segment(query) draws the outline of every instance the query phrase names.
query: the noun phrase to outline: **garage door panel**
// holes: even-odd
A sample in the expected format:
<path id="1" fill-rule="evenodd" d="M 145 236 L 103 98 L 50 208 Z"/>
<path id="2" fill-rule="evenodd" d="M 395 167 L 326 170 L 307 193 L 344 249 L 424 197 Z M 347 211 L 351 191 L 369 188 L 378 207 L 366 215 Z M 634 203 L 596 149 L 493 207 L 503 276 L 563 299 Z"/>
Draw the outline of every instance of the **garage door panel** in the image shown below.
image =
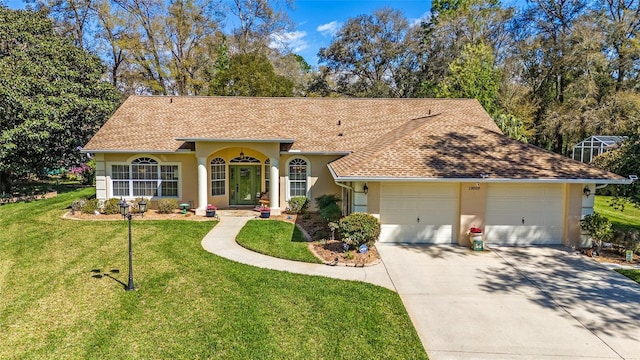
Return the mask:
<path id="1" fill-rule="evenodd" d="M 381 228 L 380 242 L 420 243 L 441 244 L 451 244 L 452 225 L 396 225 L 384 224 Z"/>
<path id="2" fill-rule="evenodd" d="M 517 245 L 530 244 L 561 244 L 563 229 L 563 185 L 551 184 L 546 185 L 534 184 L 493 184 L 488 189 L 487 202 L 486 238 L 488 242 Z"/>
<path id="3" fill-rule="evenodd" d="M 454 184 L 422 184 L 418 183 L 406 184 L 388 183 L 381 186 L 380 212 L 380 219 L 382 226 L 380 241 L 385 242 L 420 243 L 448 244 L 452 242 L 453 232 L 457 211 L 457 205 L 458 187 Z"/>

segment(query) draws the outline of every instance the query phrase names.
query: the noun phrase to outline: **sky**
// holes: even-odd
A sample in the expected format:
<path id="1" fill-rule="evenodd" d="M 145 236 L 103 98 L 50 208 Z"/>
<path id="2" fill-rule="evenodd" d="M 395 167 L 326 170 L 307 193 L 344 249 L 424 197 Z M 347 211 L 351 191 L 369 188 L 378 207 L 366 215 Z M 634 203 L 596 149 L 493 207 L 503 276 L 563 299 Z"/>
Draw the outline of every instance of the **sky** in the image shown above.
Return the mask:
<path id="1" fill-rule="evenodd" d="M 304 57 L 307 62 L 314 67 L 318 65 L 318 59 L 317 54 L 320 48 L 329 46 L 335 33 L 348 19 L 364 14 L 372 14 L 374 10 L 387 7 L 401 11 L 410 23 L 418 22 L 428 16 L 432 0 L 295 0 L 292 8 L 287 10 L 294 25 L 291 31 L 281 34 L 277 42 L 286 44 L 291 51 Z M 24 8 L 24 0 L 0 0 L 11 8 Z M 506 4 L 520 1 L 518 0 L 502 0 Z"/>
<path id="2" fill-rule="evenodd" d="M 320 48 L 329 46 L 335 33 L 348 19 L 364 14 L 372 14 L 374 10 L 387 7 L 401 11 L 410 23 L 417 22 L 428 15 L 431 4 L 431 0 L 296 0 L 293 8 L 288 11 L 290 17 L 295 25 L 293 30 L 285 35 L 284 42 L 288 43 L 289 49 L 305 58 L 310 65 L 316 66 L 318 61 L 317 54 Z"/>

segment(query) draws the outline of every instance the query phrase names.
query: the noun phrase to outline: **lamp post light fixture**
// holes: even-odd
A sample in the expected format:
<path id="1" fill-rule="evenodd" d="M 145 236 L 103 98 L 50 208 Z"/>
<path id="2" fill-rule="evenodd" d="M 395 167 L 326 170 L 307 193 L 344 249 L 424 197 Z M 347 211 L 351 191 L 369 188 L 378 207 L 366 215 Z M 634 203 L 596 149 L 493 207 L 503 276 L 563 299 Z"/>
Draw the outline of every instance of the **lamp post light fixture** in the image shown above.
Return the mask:
<path id="1" fill-rule="evenodd" d="M 124 219 L 128 219 L 128 249 L 129 255 L 128 259 L 129 263 L 129 269 L 128 282 L 125 288 L 126 291 L 131 291 L 135 290 L 134 282 L 133 278 L 132 255 L 132 228 L 131 224 L 132 218 L 132 214 L 130 210 L 130 206 L 123 198 L 119 203 L 120 211 Z M 138 204 L 138 209 L 142 216 L 147 210 L 147 203 L 142 199 Z"/>

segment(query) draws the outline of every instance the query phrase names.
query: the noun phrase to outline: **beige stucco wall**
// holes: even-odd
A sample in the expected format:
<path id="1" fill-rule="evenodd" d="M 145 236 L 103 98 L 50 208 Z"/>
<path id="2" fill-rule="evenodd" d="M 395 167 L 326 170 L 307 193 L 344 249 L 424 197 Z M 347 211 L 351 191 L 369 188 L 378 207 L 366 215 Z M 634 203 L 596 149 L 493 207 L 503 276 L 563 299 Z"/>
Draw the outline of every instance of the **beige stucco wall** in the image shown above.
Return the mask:
<path id="1" fill-rule="evenodd" d="M 196 159 L 192 153 L 160 154 L 128 154 L 116 153 L 114 154 L 96 154 L 94 158 L 96 162 L 96 197 L 101 200 L 105 200 L 111 197 L 112 190 L 111 188 L 110 173 L 111 164 L 120 163 L 129 163 L 137 158 L 146 157 L 154 159 L 162 163 L 174 163 L 179 164 L 180 168 L 179 181 L 179 202 L 195 202 L 197 195 Z M 157 199 L 151 199 L 151 207 L 155 208 Z"/>
<path id="2" fill-rule="evenodd" d="M 280 200 L 281 208 L 284 209 L 288 207 L 288 198 L 286 180 L 287 180 L 288 164 L 291 159 L 300 158 L 307 160 L 310 164 L 311 172 L 309 177 L 308 192 L 308 197 L 310 201 L 309 210 L 316 211 L 315 198 L 324 194 L 334 194 L 341 195 L 341 187 L 336 185 L 328 168 L 327 164 L 339 158 L 341 156 L 331 155 L 306 155 L 286 154 L 281 157 L 279 163 L 281 182 Z"/>
<path id="3" fill-rule="evenodd" d="M 301 158 L 307 160 L 310 164 L 310 172 L 308 188 L 308 196 L 310 200 L 310 209 L 315 210 L 315 197 L 325 194 L 341 194 L 341 188 L 335 184 L 327 166 L 329 162 L 339 158 L 338 156 L 291 154 L 280 156 L 279 143 L 242 143 L 240 147 L 237 143 L 212 142 L 196 143 L 196 152 L 169 154 L 96 154 L 96 188 L 98 198 L 106 200 L 111 192 L 110 185 L 110 165 L 116 163 L 129 163 L 133 160 L 140 157 L 148 157 L 163 163 L 180 163 L 179 197 L 178 202 L 190 202 L 197 207 L 198 193 L 198 179 L 197 166 L 199 157 L 204 158 L 207 165 L 207 202 L 221 208 L 228 207 L 229 199 L 229 194 L 227 190 L 223 196 L 211 196 L 210 173 L 209 163 L 213 158 L 222 157 L 228 165 L 230 160 L 238 156 L 241 150 L 247 156 L 254 157 L 260 160 L 263 166 L 266 159 L 271 158 L 278 159 L 280 191 L 280 208 L 284 209 L 288 206 L 287 199 L 287 181 L 288 161 L 294 158 Z M 262 184 L 264 184 L 265 173 L 264 166 L 261 170 Z M 228 186 L 229 172 L 226 172 Z M 153 199 L 151 206 L 156 206 Z"/>
<path id="4" fill-rule="evenodd" d="M 466 233 L 471 226 L 478 227 L 484 230 L 486 219 L 487 191 L 488 187 L 486 183 L 460 183 L 460 222 L 459 231 L 457 235 L 457 244 L 466 246 L 470 244 Z"/>
<path id="5" fill-rule="evenodd" d="M 593 194 L 588 198 L 583 194 L 584 184 L 567 184 L 565 186 L 566 202 L 567 206 L 565 210 L 565 236 L 564 245 L 579 248 L 588 247 L 591 241 L 582 242 L 580 221 L 585 210 L 585 206 L 587 208 L 587 212 L 591 213 L 593 208 Z M 590 185 L 592 192 L 592 194 L 595 193 L 595 185 Z"/>

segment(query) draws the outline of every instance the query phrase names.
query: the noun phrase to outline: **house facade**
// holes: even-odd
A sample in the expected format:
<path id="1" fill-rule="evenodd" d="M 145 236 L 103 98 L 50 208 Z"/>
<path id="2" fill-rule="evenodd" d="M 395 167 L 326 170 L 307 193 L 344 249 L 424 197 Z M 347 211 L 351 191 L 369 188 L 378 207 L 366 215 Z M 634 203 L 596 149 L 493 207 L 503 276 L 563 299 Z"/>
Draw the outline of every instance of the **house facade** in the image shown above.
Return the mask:
<path id="1" fill-rule="evenodd" d="M 460 99 L 373 99 L 182 97 L 133 96 L 129 97 L 83 149 L 96 160 L 96 194 L 99 199 L 120 198 L 131 200 L 142 197 L 151 199 L 152 204 L 161 198 L 174 198 L 193 207 L 197 215 L 203 215 L 208 203 L 221 208 L 254 207 L 261 196 L 268 197 L 272 215 L 286 210 L 288 200 L 295 196 L 307 196 L 315 208 L 314 198 L 324 194 L 338 194 L 345 214 L 357 211 L 368 212 L 379 218 L 382 225 L 381 242 L 467 244 L 466 231 L 472 226 L 483 228 L 487 242 L 507 244 L 560 244 L 580 246 L 580 218 L 593 210 L 593 196 L 586 195 L 586 188 L 595 193 L 595 184 L 626 184 L 627 179 L 504 136 L 476 100 Z"/>

